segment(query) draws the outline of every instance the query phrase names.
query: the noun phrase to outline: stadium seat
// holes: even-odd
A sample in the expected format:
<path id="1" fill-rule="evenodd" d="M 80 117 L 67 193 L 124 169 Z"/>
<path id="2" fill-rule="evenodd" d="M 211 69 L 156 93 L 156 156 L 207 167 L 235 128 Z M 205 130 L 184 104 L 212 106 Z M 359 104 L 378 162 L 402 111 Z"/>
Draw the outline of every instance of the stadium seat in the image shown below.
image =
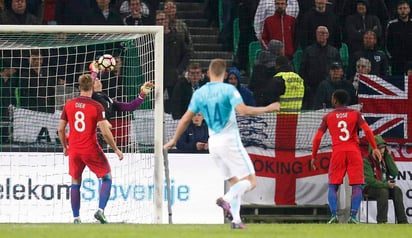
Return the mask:
<path id="1" fill-rule="evenodd" d="M 348 47 L 344 42 L 343 44 L 342 42 L 341 47 L 339 50 L 340 56 L 342 61 L 342 65 L 344 69 L 346 69 L 349 63 L 349 58 Z"/>
<path id="2" fill-rule="evenodd" d="M 222 18 L 223 14 L 223 0 L 219 0 L 218 3 L 218 14 L 219 30 L 222 31 L 223 29 L 223 19 L 222 21 L 223 17 Z"/>
<path id="3" fill-rule="evenodd" d="M 249 73 L 250 77 L 252 76 L 254 63 L 256 59 L 257 55 L 258 52 L 262 50 L 259 42 L 257 41 L 253 41 L 249 43 L 248 55 L 249 57 Z"/>
<path id="4" fill-rule="evenodd" d="M 300 46 L 299 46 L 295 52 L 293 56 L 293 64 L 295 72 L 299 72 L 300 66 L 301 56 L 303 52 L 303 51 Z"/>
<path id="5" fill-rule="evenodd" d="M 239 26 L 239 18 L 235 18 L 233 21 L 233 45 L 234 53 L 235 57 L 237 55 L 239 39 L 240 35 Z"/>

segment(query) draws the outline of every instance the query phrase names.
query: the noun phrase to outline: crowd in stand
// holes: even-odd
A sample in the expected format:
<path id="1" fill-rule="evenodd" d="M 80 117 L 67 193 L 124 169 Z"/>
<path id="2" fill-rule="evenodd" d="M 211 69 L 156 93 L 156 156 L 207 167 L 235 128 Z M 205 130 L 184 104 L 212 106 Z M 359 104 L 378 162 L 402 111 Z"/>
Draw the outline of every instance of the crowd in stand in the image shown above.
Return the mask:
<path id="1" fill-rule="evenodd" d="M 254 88 L 255 81 L 261 80 L 261 73 L 254 76 L 254 72 L 249 72 L 249 65 L 255 64 L 253 70 L 261 70 L 266 63 L 259 60 L 248 62 L 249 58 L 248 45 L 254 41 L 259 42 L 261 54 L 268 53 L 270 40 L 277 40 L 284 44 L 283 55 L 287 56 L 298 74 L 304 79 L 305 87 L 305 95 L 302 109 L 318 109 L 319 105 L 314 105 L 314 100 L 321 82 L 331 79 L 333 64 L 340 63 L 343 71 L 342 79 L 353 82 L 358 72 L 358 61 L 362 58 L 369 61 L 370 67 L 368 73 L 381 77 L 406 74 L 408 62 L 412 61 L 412 56 L 408 53 L 412 46 L 412 22 L 410 18 L 410 0 L 312 0 L 305 1 L 295 0 L 265 0 L 255 1 L 241 0 L 236 4 L 230 0 L 223 0 L 223 14 L 230 14 L 231 17 L 224 16 L 224 21 L 239 20 L 239 50 L 237 57 L 237 66 L 244 75 L 252 74 L 248 87 Z M 224 22 L 221 35 L 226 36 L 233 32 L 232 24 Z M 266 70 L 273 76 L 273 67 L 269 66 Z M 216 4 L 217 0 L 208 0 L 209 6 Z M 340 88 L 339 84 L 334 84 L 333 88 Z M 355 80 L 354 87 L 357 92 L 357 83 Z M 252 90 L 256 97 L 259 92 Z M 360 68 L 365 64 L 359 64 Z"/>
<path id="2" fill-rule="evenodd" d="M 352 98 L 351 103 L 355 103 L 359 81 L 359 74 L 372 74 L 380 77 L 405 74 L 412 57 L 412 21 L 410 17 L 410 0 L 262 0 L 258 1 L 246 0 L 204 0 L 205 12 L 210 26 L 214 26 L 222 20 L 222 25 L 219 39 L 226 49 L 233 49 L 233 20 L 239 18 L 239 43 L 235 63 L 228 73 L 226 82 L 236 85 L 246 104 L 261 106 L 276 100 L 281 100 L 293 96 L 302 100 L 295 109 L 317 109 L 330 106 L 329 99 L 333 90 L 342 88 L 348 91 Z M 176 18 L 179 4 L 172 0 L 5 0 L 0 2 L 0 24 L 18 24 L 35 25 L 39 24 L 76 25 L 160 25 L 164 27 L 164 74 L 165 112 L 172 114 L 174 119 L 179 119 L 187 106 L 192 93 L 207 81 L 207 77 L 197 63 L 190 64 L 195 50 L 190 32 L 184 20 Z M 19 87 L 21 96 L 40 95 L 34 102 L 19 102 L 22 107 L 36 110 L 51 113 L 54 109 L 54 86 L 64 84 L 66 79 L 51 79 L 48 72 L 38 66 L 49 62 L 42 62 L 41 53 L 35 52 L 39 57 L 30 56 L 30 69 L 26 72 L 18 71 L 19 83 L 13 84 L 8 79 L 16 72 L 10 70 L 9 64 L 4 59 L 2 71 L 2 98 L 14 93 L 13 87 Z M 251 41 L 259 42 L 261 50 L 255 62 L 248 62 L 248 47 Z M 37 75 L 45 78 L 41 85 L 31 85 L 31 79 Z M 2 100 L 2 119 L 7 113 L 8 102 Z M 341 47 L 347 47 L 348 57 L 347 63 L 342 57 Z M 246 75 L 251 75 L 247 86 L 242 78 Z M 284 62 L 287 57 L 286 65 L 275 65 L 280 56 L 279 62 Z M 301 82 L 303 86 L 289 83 Z M 296 91 L 298 95 L 292 95 L 291 91 Z M 222 3 L 220 12 L 218 2 Z M 269 86 L 277 89 L 268 90 Z"/>

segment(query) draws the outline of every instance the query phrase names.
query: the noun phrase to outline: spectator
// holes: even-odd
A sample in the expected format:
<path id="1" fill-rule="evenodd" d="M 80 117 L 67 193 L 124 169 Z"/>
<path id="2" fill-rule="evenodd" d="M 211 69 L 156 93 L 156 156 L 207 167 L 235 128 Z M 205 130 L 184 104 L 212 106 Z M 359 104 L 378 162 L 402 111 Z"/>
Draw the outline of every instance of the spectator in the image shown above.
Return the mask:
<path id="1" fill-rule="evenodd" d="M 266 18 L 275 14 L 275 1 L 277 0 L 260 0 L 255 14 L 254 21 L 254 28 L 256 36 L 261 45 L 262 49 L 267 49 L 268 47 L 264 42 L 262 39 L 262 32 L 264 24 Z M 299 13 L 299 5 L 297 0 L 287 0 L 286 13 L 286 15 L 292 16 L 296 19 L 298 17 Z"/>
<path id="2" fill-rule="evenodd" d="M 238 9 L 239 25 L 239 34 L 238 51 L 236 57 L 236 65 L 239 70 L 244 72 L 249 71 L 249 64 L 253 64 L 255 62 L 249 62 L 249 54 L 248 49 L 250 42 L 257 40 L 254 34 L 253 27 L 251 23 L 253 21 L 258 3 L 258 1 L 252 0 L 238 0 L 238 6 L 237 11 Z"/>
<path id="3" fill-rule="evenodd" d="M 305 49 L 302 54 L 299 75 L 304 79 L 305 83 L 305 93 L 303 105 L 304 109 L 313 109 L 313 100 L 320 82 L 327 78 L 329 74 L 330 65 L 334 62 L 341 62 L 339 51 L 334 47 L 328 44 L 328 39 L 329 35 L 328 28 L 324 26 L 319 26 L 316 30 L 316 43 L 313 44 Z"/>
<path id="4" fill-rule="evenodd" d="M 164 12 L 159 11 L 156 16 L 156 25 L 164 26 L 164 77 L 165 103 L 165 113 L 171 113 L 171 106 L 170 102 L 172 97 L 174 88 L 178 80 L 179 76 L 183 74 L 186 69 L 189 62 L 190 56 L 190 52 L 181 36 L 169 27 L 169 22 Z"/>
<path id="5" fill-rule="evenodd" d="M 35 16 L 42 22 L 42 16 L 41 16 L 44 9 L 44 1 L 46 0 L 26 0 L 26 2 L 27 8 L 26 6 L 27 11 Z"/>
<path id="6" fill-rule="evenodd" d="M 204 7 L 203 11 L 204 15 L 207 19 L 207 25 L 211 27 L 219 27 L 219 18 L 218 14 L 219 10 L 219 1 L 221 0 L 205 0 L 204 3 Z"/>
<path id="7" fill-rule="evenodd" d="M 385 4 L 387 7 L 389 15 L 389 20 L 397 18 L 397 5 L 400 0 L 384 0 Z M 412 2 L 412 0 L 407 0 L 409 4 L 410 6 Z"/>
<path id="8" fill-rule="evenodd" d="M 87 24 L 90 19 L 89 15 L 91 10 L 91 5 L 90 1 L 95 1 L 93 0 L 56 0 L 55 15 L 55 19 L 58 25 L 76 25 Z"/>
<path id="9" fill-rule="evenodd" d="M 5 5 L 4 0 L 0 0 L 0 13 L 4 11 L 5 9 Z"/>
<path id="10" fill-rule="evenodd" d="M 275 67 L 277 72 L 274 77 L 280 77 L 283 79 L 285 91 L 280 97 L 281 108 L 280 112 L 291 113 L 296 113 L 300 111 L 302 107 L 302 103 L 304 94 L 304 82 L 302 78 L 297 74 L 293 71 L 293 67 L 289 63 L 288 57 L 283 56 L 279 56 L 276 60 L 276 65 Z"/>
<path id="11" fill-rule="evenodd" d="M 224 82 L 231 84 L 236 87 L 242 97 L 244 103 L 248 106 L 255 106 L 256 104 L 255 100 L 254 99 L 253 94 L 248 88 L 241 85 L 240 80 L 240 74 L 239 70 L 235 67 L 232 67 L 229 71 L 227 75 L 227 77 Z"/>
<path id="12" fill-rule="evenodd" d="M 167 0 L 164 2 L 163 9 L 164 7 L 164 12 L 168 18 L 169 22 L 169 27 L 175 31 L 179 34 L 180 34 L 186 44 L 191 54 L 194 52 L 192 38 L 186 24 L 183 20 L 179 19 L 178 20 L 176 14 L 177 12 L 176 3 L 172 0 Z"/>
<path id="13" fill-rule="evenodd" d="M 132 6 L 130 6 L 130 0 L 118 0 L 114 5 L 114 7 L 120 14 L 122 18 L 123 18 L 131 14 L 132 10 Z M 140 0 L 140 13 L 144 18 L 148 19 L 148 25 L 154 25 L 155 21 L 153 17 L 149 17 L 151 16 L 152 9 L 151 9 L 149 4 L 145 3 L 149 0 Z M 158 9 L 156 8 L 157 9 L 153 10 L 154 12 Z M 156 3 L 160 1 L 156 0 Z"/>
<path id="14" fill-rule="evenodd" d="M 196 90 L 204 84 L 201 65 L 198 63 L 191 63 L 188 67 L 188 72 L 187 77 L 181 77 L 178 81 L 174 89 L 173 94 L 171 100 L 172 114 L 172 118 L 175 120 L 180 119 L 186 111 L 193 93 Z"/>
<path id="15" fill-rule="evenodd" d="M 305 13 L 309 11 L 310 9 L 315 7 L 315 1 L 313 0 L 301 1 L 303 0 L 298 0 L 299 10 L 298 21 L 300 22 L 302 21 L 302 17 L 306 14 Z M 326 11 L 328 12 L 332 12 L 337 15 L 340 15 L 344 1 L 347 1 L 345 0 L 328 0 L 326 4 Z"/>
<path id="16" fill-rule="evenodd" d="M 36 111 L 44 112 L 53 113 L 55 109 L 55 90 L 56 82 L 55 73 L 51 72 L 48 67 L 43 67 L 43 56 L 40 50 L 36 49 L 30 50 L 29 64 L 29 68 L 22 68 L 20 73 L 18 82 L 20 101 L 20 107 Z"/>
<path id="17" fill-rule="evenodd" d="M 87 17 L 83 23 L 83 24 L 92 25 L 123 25 L 123 22 L 119 12 L 113 8 L 110 7 L 110 0 L 96 0 L 97 6 L 98 7 L 92 7 L 91 15 Z"/>
<path id="18" fill-rule="evenodd" d="M 348 78 L 353 78 L 356 70 L 355 65 L 359 58 L 364 58 L 369 60 L 371 64 L 371 71 L 370 73 L 378 76 L 383 77 L 388 75 L 389 65 L 388 59 L 386 55 L 383 51 L 379 50 L 377 46 L 377 36 L 374 31 L 368 30 L 363 36 L 363 48 L 352 55 L 349 60 L 348 73 Z"/>
<path id="19" fill-rule="evenodd" d="M 257 64 L 261 64 L 268 68 L 273 68 L 273 70 L 274 70 L 276 59 L 277 57 L 286 55 L 284 54 L 284 50 L 285 51 L 283 42 L 278 40 L 272 39 L 269 43 L 267 49 L 263 49 L 263 50 L 259 52 L 255 65 Z"/>
<path id="20" fill-rule="evenodd" d="M 142 5 L 141 0 L 127 0 L 129 1 L 124 1 L 129 3 L 128 5 L 130 9 L 130 11 L 128 15 L 123 18 L 123 21 L 124 25 L 150 25 L 150 21 L 148 17 L 148 16 L 142 14 Z"/>
<path id="21" fill-rule="evenodd" d="M 221 24 L 219 36 L 219 41 L 222 45 L 222 50 L 225 51 L 233 51 L 233 23 L 235 16 L 236 13 L 235 8 L 235 1 L 231 0 L 220 0 L 221 8 L 221 13 L 220 20 Z"/>
<path id="22" fill-rule="evenodd" d="M 265 19 L 261 37 L 263 42 L 262 48 L 267 50 L 270 40 L 274 39 L 283 42 L 284 46 L 284 54 L 290 59 L 292 59 L 297 45 L 295 34 L 295 18 L 286 14 L 285 10 L 287 5 L 287 0 L 275 0 L 275 11 L 274 15 L 270 16 Z"/>
<path id="23" fill-rule="evenodd" d="M 386 35 L 385 34 L 385 26 L 387 25 L 389 18 L 389 14 L 388 9 L 385 4 L 383 0 L 368 0 L 369 4 L 368 10 L 368 14 L 372 15 L 377 16 L 380 21 L 380 25 L 382 26 L 382 36 Z M 357 6 L 358 0 L 345 0 L 342 7 L 342 17 L 346 19 L 346 17 L 355 13 L 356 13 Z"/>
<path id="24" fill-rule="evenodd" d="M 300 35 L 300 44 L 302 49 L 304 49 L 308 46 L 313 44 L 316 40 L 316 31 L 317 27 L 322 26 L 326 26 L 328 29 L 330 37 L 328 38 L 329 44 L 339 49 L 341 46 L 341 30 L 338 19 L 337 15 L 331 11 L 326 11 L 327 0 L 315 0 L 315 8 L 309 10 L 303 17 L 300 26 L 298 30 Z"/>
<path id="25" fill-rule="evenodd" d="M 344 74 L 342 65 L 338 62 L 333 62 L 330 67 L 328 79 L 321 82 L 316 92 L 316 95 L 314 99 L 314 110 L 325 108 L 332 108 L 331 99 L 333 92 L 338 89 L 342 89 L 346 91 L 349 97 L 347 105 L 352 105 L 357 103 L 355 88 L 350 81 L 344 79 Z"/>
<path id="26" fill-rule="evenodd" d="M 403 75 L 406 61 L 412 61 L 412 54 L 409 53 L 412 52 L 412 21 L 409 15 L 411 11 L 410 10 L 410 6 L 408 2 L 404 0 L 399 1 L 397 6 L 398 18 L 390 21 L 387 27 L 387 31 L 386 48 L 390 57 L 391 61 L 392 71 L 392 75 Z"/>
<path id="27" fill-rule="evenodd" d="M 11 0 L 11 5 L 10 9 L 6 8 L 6 10 L 4 10 L 0 16 L 0 24 L 17 25 L 36 25 L 40 24 L 40 22 L 38 18 L 26 10 L 27 7 L 26 0 Z"/>
<path id="28" fill-rule="evenodd" d="M 9 142 L 9 132 L 8 123 L 10 122 L 9 111 L 9 105 L 16 105 L 15 90 L 16 86 L 15 80 L 13 76 L 16 71 L 15 69 L 11 67 L 10 62 L 3 60 L 2 65 L 0 72 L 0 98 L 1 102 L 0 107 L 0 119 L 1 125 L 0 123 L 1 133 L 0 144 L 7 143 Z"/>
<path id="29" fill-rule="evenodd" d="M 345 29 L 345 37 L 347 44 L 350 57 L 355 52 L 361 49 L 364 36 L 364 33 L 369 30 L 375 32 L 377 38 L 377 42 L 382 42 L 382 28 L 379 19 L 374 15 L 372 15 L 368 12 L 369 4 L 368 0 L 357 0 L 356 13 L 351 15 L 347 16 L 346 20 Z"/>
<path id="30" fill-rule="evenodd" d="M 192 121 L 176 143 L 176 147 L 179 152 L 190 153 L 208 153 L 208 140 L 209 136 L 208 132 L 208 128 L 201 113 L 197 113 L 192 119 Z"/>
<path id="31" fill-rule="evenodd" d="M 156 23 L 156 11 L 159 10 L 160 0 L 144 0 L 143 2 L 146 6 L 148 10 L 148 15 L 150 24 L 153 25 Z"/>
<path id="32" fill-rule="evenodd" d="M 405 75 L 408 76 L 412 76 L 412 62 L 407 62 L 405 69 Z"/>
<path id="33" fill-rule="evenodd" d="M 40 9 L 40 13 L 39 17 L 42 24 L 51 25 L 56 25 L 57 23 L 56 18 L 56 14 L 55 12 L 56 8 L 56 4 L 57 0 L 44 0 L 42 5 L 42 9 Z"/>
<path id="34" fill-rule="evenodd" d="M 360 79 L 359 78 L 359 74 L 370 74 L 371 70 L 371 63 L 368 59 L 364 58 L 359 58 L 356 63 L 356 73 L 352 80 L 352 83 L 355 89 L 356 95 L 358 95 L 359 83 Z"/>
<path id="35" fill-rule="evenodd" d="M 273 78 L 276 72 L 275 64 L 277 58 L 284 55 L 284 51 L 283 42 L 276 40 L 271 40 L 267 50 L 263 50 L 258 54 L 258 58 L 255 63 L 252 76 L 248 87 L 253 93 L 255 101 L 257 106 L 265 106 L 275 101 L 279 101 L 280 95 L 284 93 L 284 80 L 280 77 Z"/>
<path id="36" fill-rule="evenodd" d="M 395 183 L 394 179 L 398 174 L 399 172 L 391 154 L 388 150 L 385 140 L 380 136 L 375 136 L 375 140 L 382 158 L 382 160 L 375 158 L 372 153 L 372 147 L 369 145 L 369 153 L 368 157 L 364 158 L 364 169 L 365 183 L 363 193 L 368 195 L 371 198 L 376 199 L 377 203 L 377 215 L 376 217 L 377 223 L 387 223 L 388 204 L 388 200 L 390 197 L 393 201 L 395 213 L 398 224 L 407 224 L 408 222 L 405 212 L 405 208 L 403 202 L 403 196 L 402 191 Z"/>

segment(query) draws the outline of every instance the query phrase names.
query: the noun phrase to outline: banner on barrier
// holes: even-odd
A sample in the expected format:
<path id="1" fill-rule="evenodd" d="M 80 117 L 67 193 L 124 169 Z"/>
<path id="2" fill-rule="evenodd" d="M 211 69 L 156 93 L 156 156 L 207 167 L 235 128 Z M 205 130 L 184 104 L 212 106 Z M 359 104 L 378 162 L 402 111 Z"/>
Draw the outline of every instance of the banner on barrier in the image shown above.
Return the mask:
<path id="1" fill-rule="evenodd" d="M 61 154 L 45 153 L 0 153 L 0 167 L 3 168 L 0 174 L 0 223 L 59 223 L 72 222 L 72 214 L 70 202 L 70 183 L 71 179 L 68 173 L 68 158 Z M 215 203 L 216 199 L 224 194 L 224 185 L 222 176 L 208 154 L 169 154 L 169 162 L 173 219 L 173 223 L 223 224 L 223 215 L 221 210 Z M 147 160 L 144 169 L 131 169 L 139 166 L 138 154 L 125 154 L 124 160 L 119 161 L 114 154 L 108 154 L 112 169 L 113 181 L 110 199 L 105 212 L 110 222 L 143 223 L 153 223 L 153 186 L 151 176 L 153 176 L 153 168 L 147 168 Z M 100 184 L 97 178 L 86 169 L 83 175 L 81 191 L 81 217 L 83 222 L 95 222 L 93 214 L 97 208 Z M 164 195 L 163 218 L 164 223 L 168 223 L 167 199 Z M 136 178 L 138 173 L 145 173 L 149 178 L 141 177 Z"/>

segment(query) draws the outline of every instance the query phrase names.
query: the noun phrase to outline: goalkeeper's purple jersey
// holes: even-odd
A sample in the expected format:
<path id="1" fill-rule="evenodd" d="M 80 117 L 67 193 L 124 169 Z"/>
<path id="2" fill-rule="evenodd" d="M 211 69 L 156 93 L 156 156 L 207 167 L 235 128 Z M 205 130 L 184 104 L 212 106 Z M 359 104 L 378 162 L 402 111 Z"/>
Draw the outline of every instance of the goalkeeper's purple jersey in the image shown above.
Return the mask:
<path id="1" fill-rule="evenodd" d="M 201 87 L 200 89 L 196 90 L 192 96 L 188 109 L 194 113 L 201 112 L 209 128 L 209 135 L 212 136 L 218 133 L 239 133 L 236 119 L 235 108 L 239 103 L 243 103 L 242 97 L 238 91 L 233 85 L 221 82 L 209 82 Z"/>

